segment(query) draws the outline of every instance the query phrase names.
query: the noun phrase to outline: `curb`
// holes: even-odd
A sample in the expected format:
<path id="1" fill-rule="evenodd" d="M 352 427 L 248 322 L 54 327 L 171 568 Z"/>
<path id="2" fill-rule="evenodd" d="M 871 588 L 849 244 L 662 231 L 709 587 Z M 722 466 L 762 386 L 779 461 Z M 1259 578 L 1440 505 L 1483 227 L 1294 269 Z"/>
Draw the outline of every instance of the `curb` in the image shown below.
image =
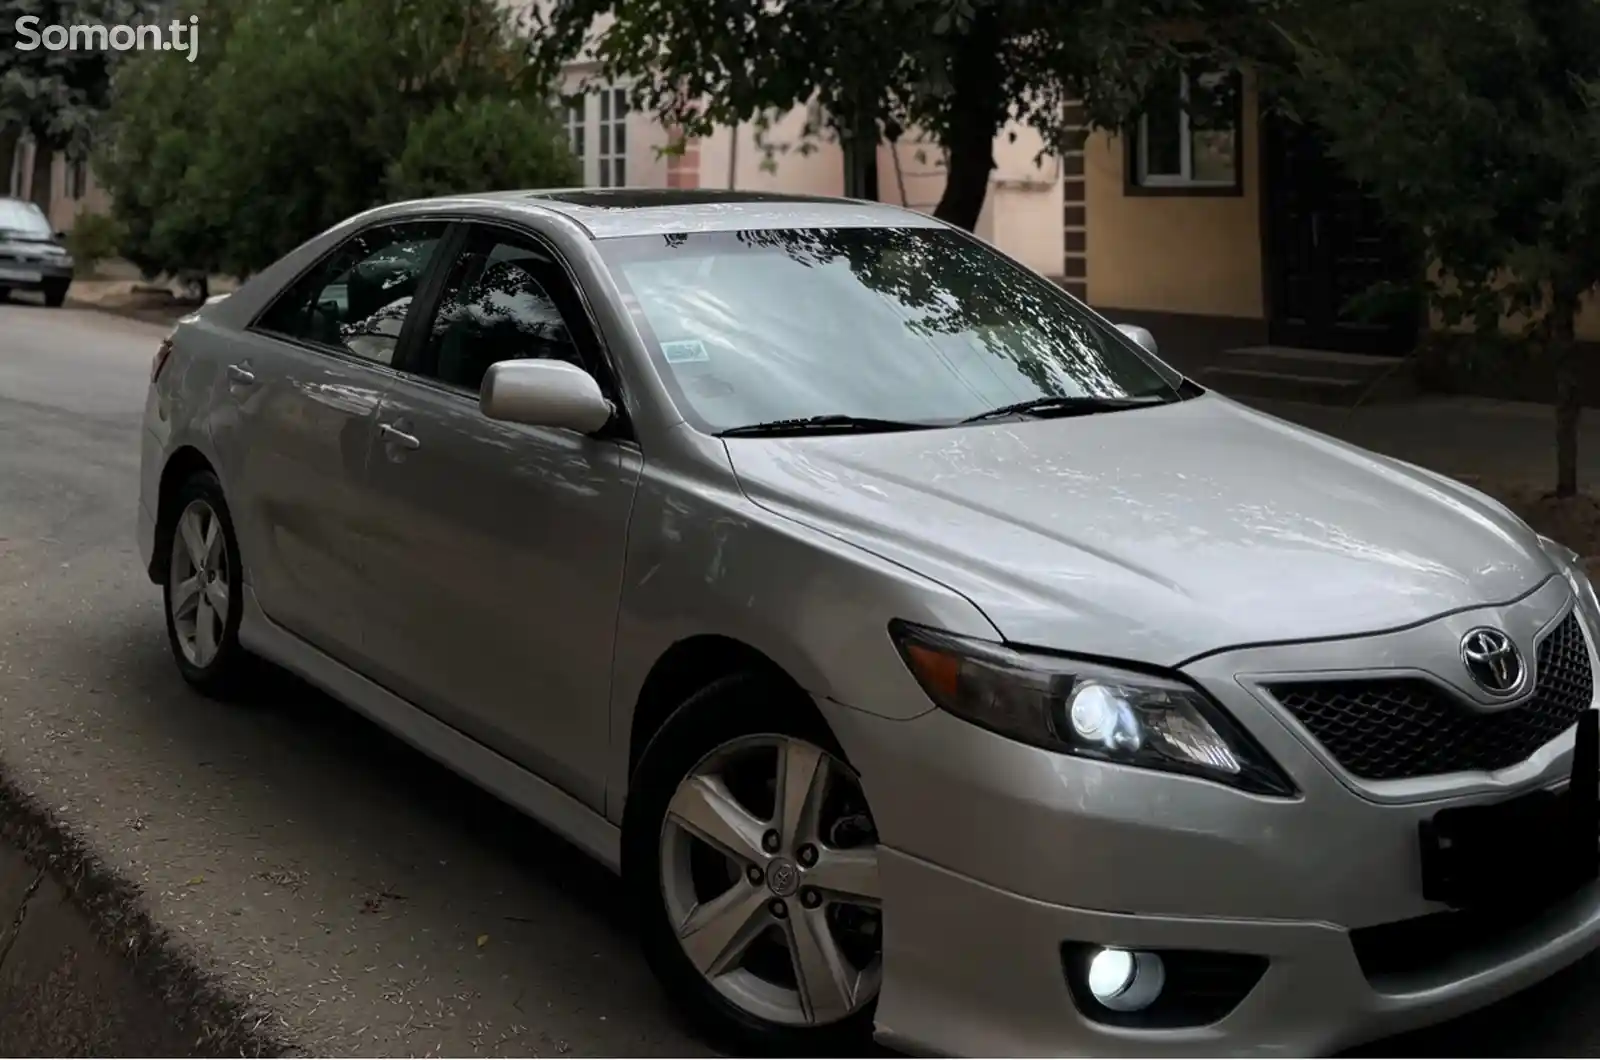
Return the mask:
<path id="1" fill-rule="evenodd" d="M 0 770 L 0 1015 L 0 1055 L 99 1055 L 276 1057 L 289 1052 L 288 1041 L 267 1030 L 268 1014 L 227 994 L 144 909 L 139 888 L 116 874 L 35 798 L 24 793 Z"/>
<path id="2" fill-rule="evenodd" d="M 199 305 L 190 305 L 163 307 L 134 307 L 107 305 L 79 300 L 69 296 L 65 304 L 67 308 L 91 311 L 125 319 L 130 319 L 149 324 L 169 327 L 174 325 L 178 319 L 196 310 Z"/>

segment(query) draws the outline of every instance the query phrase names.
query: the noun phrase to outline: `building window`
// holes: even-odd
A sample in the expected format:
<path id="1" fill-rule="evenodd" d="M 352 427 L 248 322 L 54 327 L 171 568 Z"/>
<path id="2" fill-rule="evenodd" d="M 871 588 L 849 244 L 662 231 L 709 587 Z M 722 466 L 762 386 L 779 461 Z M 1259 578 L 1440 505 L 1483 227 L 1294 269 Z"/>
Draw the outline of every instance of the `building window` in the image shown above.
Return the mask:
<path id="1" fill-rule="evenodd" d="M 627 120 L 629 105 L 626 90 L 619 87 L 611 87 L 600 92 L 598 98 L 598 183 L 600 187 L 624 187 L 627 183 Z"/>
<path id="2" fill-rule="evenodd" d="M 67 195 L 71 200 L 82 200 L 87 195 L 88 183 L 87 166 L 86 162 L 81 160 L 69 160 L 67 167 Z"/>
<path id="3" fill-rule="evenodd" d="M 1240 79 L 1236 73 L 1174 71 L 1165 79 L 1157 83 L 1129 141 L 1129 191 L 1160 194 L 1237 194 L 1240 190 Z"/>
<path id="4" fill-rule="evenodd" d="M 580 96 L 565 103 L 565 124 L 571 149 L 575 157 L 583 164 L 586 156 L 586 129 L 585 125 L 586 109 L 586 97 Z"/>

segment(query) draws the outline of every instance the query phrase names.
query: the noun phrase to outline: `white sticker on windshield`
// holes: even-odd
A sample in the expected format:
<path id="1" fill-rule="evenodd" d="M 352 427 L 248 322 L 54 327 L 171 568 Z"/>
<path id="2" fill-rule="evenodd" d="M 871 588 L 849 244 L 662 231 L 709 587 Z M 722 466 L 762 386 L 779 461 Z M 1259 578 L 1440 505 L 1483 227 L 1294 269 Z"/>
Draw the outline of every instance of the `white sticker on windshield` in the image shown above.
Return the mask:
<path id="1" fill-rule="evenodd" d="M 710 360 L 709 354 L 701 340 L 689 339 L 669 341 L 661 343 L 662 352 L 669 364 L 705 362 Z"/>

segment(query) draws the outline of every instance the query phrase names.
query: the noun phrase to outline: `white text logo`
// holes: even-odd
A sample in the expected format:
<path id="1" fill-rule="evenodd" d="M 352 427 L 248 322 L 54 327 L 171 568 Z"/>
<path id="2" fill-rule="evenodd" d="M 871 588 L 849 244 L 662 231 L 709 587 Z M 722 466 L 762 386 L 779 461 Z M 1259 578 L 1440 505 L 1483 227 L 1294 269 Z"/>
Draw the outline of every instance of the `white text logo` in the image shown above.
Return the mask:
<path id="1" fill-rule="evenodd" d="M 48 51 L 171 51 L 184 52 L 189 63 L 195 61 L 198 48 L 198 16 L 191 15 L 186 22 L 175 19 L 167 24 L 130 25 L 80 24 L 69 25 L 51 24 L 42 26 L 39 16 L 28 15 L 17 19 L 14 26 L 18 39 L 14 46 L 17 50 L 32 51 L 42 48 Z"/>

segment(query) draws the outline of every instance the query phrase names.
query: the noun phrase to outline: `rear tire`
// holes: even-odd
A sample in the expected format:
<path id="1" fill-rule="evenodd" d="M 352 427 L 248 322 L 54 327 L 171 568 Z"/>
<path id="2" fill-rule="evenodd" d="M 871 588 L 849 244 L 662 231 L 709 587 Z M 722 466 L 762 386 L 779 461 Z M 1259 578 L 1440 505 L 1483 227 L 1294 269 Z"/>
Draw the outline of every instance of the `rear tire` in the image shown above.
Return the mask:
<path id="1" fill-rule="evenodd" d="M 178 490 L 163 520 L 156 547 L 166 549 L 167 567 L 162 589 L 170 649 L 184 679 L 201 693 L 214 698 L 231 699 L 240 692 L 254 662 L 238 642 L 243 590 L 242 568 L 236 535 L 219 481 L 211 471 L 200 471 L 188 478 Z"/>
<path id="2" fill-rule="evenodd" d="M 42 291 L 43 299 L 46 306 L 53 308 L 60 308 L 64 303 L 71 283 L 53 283 L 45 286 Z"/>
<path id="3" fill-rule="evenodd" d="M 0 287 L 0 303 L 8 302 L 10 295 L 10 288 L 4 287 Z"/>
<path id="4" fill-rule="evenodd" d="M 652 739 L 634 776 L 622 830 L 624 878 L 648 962 L 668 995 L 702 1033 L 731 1056 L 868 1055 L 881 976 L 881 898 L 877 889 L 877 836 L 857 777 L 831 733 L 804 694 L 778 679 L 747 673 L 718 680 L 687 700 Z"/>

